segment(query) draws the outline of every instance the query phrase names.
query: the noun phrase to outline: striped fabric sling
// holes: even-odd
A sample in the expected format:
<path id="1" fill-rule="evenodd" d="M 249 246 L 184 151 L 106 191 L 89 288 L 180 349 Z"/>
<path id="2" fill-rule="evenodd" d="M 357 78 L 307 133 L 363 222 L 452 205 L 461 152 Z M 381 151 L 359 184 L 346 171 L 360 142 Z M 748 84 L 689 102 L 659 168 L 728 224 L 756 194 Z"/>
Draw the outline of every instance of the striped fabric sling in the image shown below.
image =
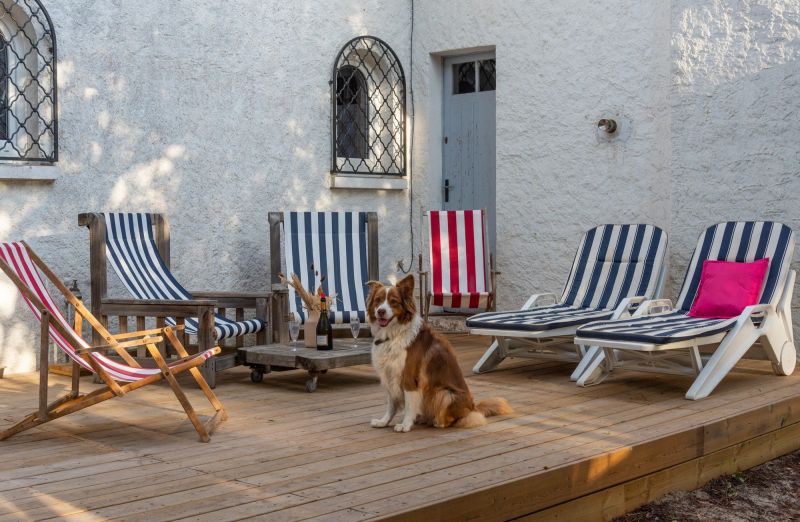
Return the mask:
<path id="1" fill-rule="evenodd" d="M 574 326 L 611 317 L 615 309 L 625 297 L 640 296 L 653 297 L 658 290 L 662 262 L 666 251 L 667 237 L 659 227 L 642 224 L 610 224 L 596 227 L 586 232 L 581 240 L 564 290 L 558 304 L 533 309 L 479 314 L 468 319 L 467 327 L 478 328 L 532 331 L 544 331 Z"/>

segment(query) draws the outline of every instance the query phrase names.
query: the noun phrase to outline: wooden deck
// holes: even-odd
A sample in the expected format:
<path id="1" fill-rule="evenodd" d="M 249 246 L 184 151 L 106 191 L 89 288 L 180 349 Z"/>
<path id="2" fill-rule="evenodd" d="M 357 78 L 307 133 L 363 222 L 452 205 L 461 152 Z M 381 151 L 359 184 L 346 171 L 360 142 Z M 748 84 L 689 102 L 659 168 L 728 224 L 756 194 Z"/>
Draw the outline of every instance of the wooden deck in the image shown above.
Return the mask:
<path id="1" fill-rule="evenodd" d="M 709 399 L 693 402 L 682 399 L 689 380 L 679 377 L 624 373 L 597 387 L 581 389 L 568 381 L 569 368 L 550 362 L 513 361 L 494 373 L 468 378 L 476 397 L 505 396 L 518 411 L 511 417 L 492 419 L 487 427 L 470 430 L 418 428 L 407 434 L 369 427 L 369 420 L 382 412 L 383 395 L 370 366 L 335 370 L 321 377 L 317 393 L 305 393 L 305 371 L 267 375 L 261 385 L 251 384 L 246 367 L 221 373 L 217 390 L 230 415 L 209 444 L 201 444 L 167 387 L 154 386 L 45 425 L 0 444 L 0 520 L 100 520 L 121 518 L 151 522 L 181 519 L 221 521 L 257 518 L 263 520 L 362 520 L 384 517 L 413 520 L 512 519 L 596 520 L 618 515 L 673 489 L 691 489 L 720 474 L 746 468 L 800 447 L 800 375 L 776 378 L 763 361 L 748 362 L 730 376 Z M 0 380 L 0 424 L 5 425 L 35 408 L 36 392 L 33 374 Z M 486 345 L 486 340 L 454 336 L 463 367 L 469 369 Z M 202 407 L 200 392 L 190 388 L 190 400 Z M 66 390 L 67 378 L 53 377 L 57 388 Z"/>

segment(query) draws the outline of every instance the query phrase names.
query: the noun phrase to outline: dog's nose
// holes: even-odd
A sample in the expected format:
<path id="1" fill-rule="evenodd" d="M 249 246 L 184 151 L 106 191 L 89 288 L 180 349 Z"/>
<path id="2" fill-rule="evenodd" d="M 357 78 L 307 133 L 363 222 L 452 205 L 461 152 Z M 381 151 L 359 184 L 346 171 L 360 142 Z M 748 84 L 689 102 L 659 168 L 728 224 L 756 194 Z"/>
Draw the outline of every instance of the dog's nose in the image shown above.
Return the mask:
<path id="1" fill-rule="evenodd" d="M 378 317 L 383 318 L 386 314 L 386 313 L 385 309 L 381 308 L 380 307 L 377 311 L 377 313 Z"/>

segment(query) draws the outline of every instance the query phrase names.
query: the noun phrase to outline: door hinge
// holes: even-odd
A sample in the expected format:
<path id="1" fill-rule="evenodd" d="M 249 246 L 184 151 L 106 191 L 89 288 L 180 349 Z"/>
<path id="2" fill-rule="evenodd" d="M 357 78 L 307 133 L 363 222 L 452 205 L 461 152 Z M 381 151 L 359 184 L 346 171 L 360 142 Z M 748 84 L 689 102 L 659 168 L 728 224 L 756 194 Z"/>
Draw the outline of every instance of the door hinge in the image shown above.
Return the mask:
<path id="1" fill-rule="evenodd" d="M 444 138 L 444 144 L 447 144 L 448 142 L 448 138 L 446 135 Z"/>

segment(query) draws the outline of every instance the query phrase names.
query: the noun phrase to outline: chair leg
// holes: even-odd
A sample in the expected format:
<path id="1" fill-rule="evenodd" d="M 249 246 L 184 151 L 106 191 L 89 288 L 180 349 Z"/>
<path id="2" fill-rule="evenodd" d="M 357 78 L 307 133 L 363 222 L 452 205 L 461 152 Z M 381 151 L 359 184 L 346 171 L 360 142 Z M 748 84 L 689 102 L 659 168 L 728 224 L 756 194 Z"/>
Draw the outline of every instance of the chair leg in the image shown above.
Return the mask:
<path id="1" fill-rule="evenodd" d="M 576 384 L 582 387 L 586 387 L 599 384 L 607 378 L 613 370 L 614 366 L 614 356 L 613 349 L 609 348 L 603 348 L 586 366 L 582 373 L 576 380 Z M 587 357 L 590 355 L 587 352 Z"/>
<path id="2" fill-rule="evenodd" d="M 707 397 L 717 386 L 760 336 L 758 330 L 748 317 L 735 326 L 722 341 L 693 383 L 685 397 L 690 400 L 697 400 Z"/>
<path id="3" fill-rule="evenodd" d="M 189 371 L 215 410 L 217 412 L 221 412 L 222 418 L 221 420 L 227 420 L 227 414 L 223 406 L 203 377 L 201 372 L 196 368 L 191 368 Z"/>
<path id="4" fill-rule="evenodd" d="M 212 356 L 202 365 L 202 375 L 208 386 L 212 389 L 216 388 L 216 358 Z"/>
<path id="5" fill-rule="evenodd" d="M 473 368 L 473 373 L 478 374 L 485 373 L 495 369 L 506 357 L 508 349 L 506 339 L 496 338 Z"/>
<path id="6" fill-rule="evenodd" d="M 162 374 L 174 393 L 197 432 L 199 437 L 202 442 L 210 442 L 210 436 L 205 426 L 200 420 L 191 404 L 172 373 L 167 368 L 166 370 L 162 369 Z"/>
<path id="7" fill-rule="evenodd" d="M 576 382 L 581 376 L 594 362 L 598 358 L 602 361 L 604 354 L 603 350 L 596 346 L 592 346 L 587 348 L 585 353 L 570 377 L 570 381 Z"/>
<path id="8" fill-rule="evenodd" d="M 188 370 L 215 410 L 215 415 L 204 425 L 209 436 L 212 434 L 218 424 L 223 421 L 227 420 L 228 416 L 221 402 L 220 402 L 203 376 L 201 371 L 197 367 L 193 367 Z M 187 357 L 188 355 L 185 348 L 177 337 L 172 329 L 168 328 L 163 331 L 164 333 L 178 354 L 182 357 Z"/>
<path id="9" fill-rule="evenodd" d="M 426 297 L 425 305 L 424 310 L 424 315 L 423 317 L 425 322 L 427 322 L 429 318 L 430 306 L 432 296 L 429 292 Z"/>
<path id="10" fill-rule="evenodd" d="M 791 325 L 788 330 L 779 317 L 770 317 L 765 320 L 763 327 L 765 334 L 761 341 L 762 346 L 766 356 L 770 359 L 774 372 L 778 375 L 791 375 L 795 370 L 797 355 L 796 348 L 792 339 Z"/>
<path id="11" fill-rule="evenodd" d="M 45 423 L 47 421 L 40 418 L 39 415 L 39 411 L 30 414 L 20 421 L 0 433 L 0 441 L 5 440 L 14 435 Z"/>

